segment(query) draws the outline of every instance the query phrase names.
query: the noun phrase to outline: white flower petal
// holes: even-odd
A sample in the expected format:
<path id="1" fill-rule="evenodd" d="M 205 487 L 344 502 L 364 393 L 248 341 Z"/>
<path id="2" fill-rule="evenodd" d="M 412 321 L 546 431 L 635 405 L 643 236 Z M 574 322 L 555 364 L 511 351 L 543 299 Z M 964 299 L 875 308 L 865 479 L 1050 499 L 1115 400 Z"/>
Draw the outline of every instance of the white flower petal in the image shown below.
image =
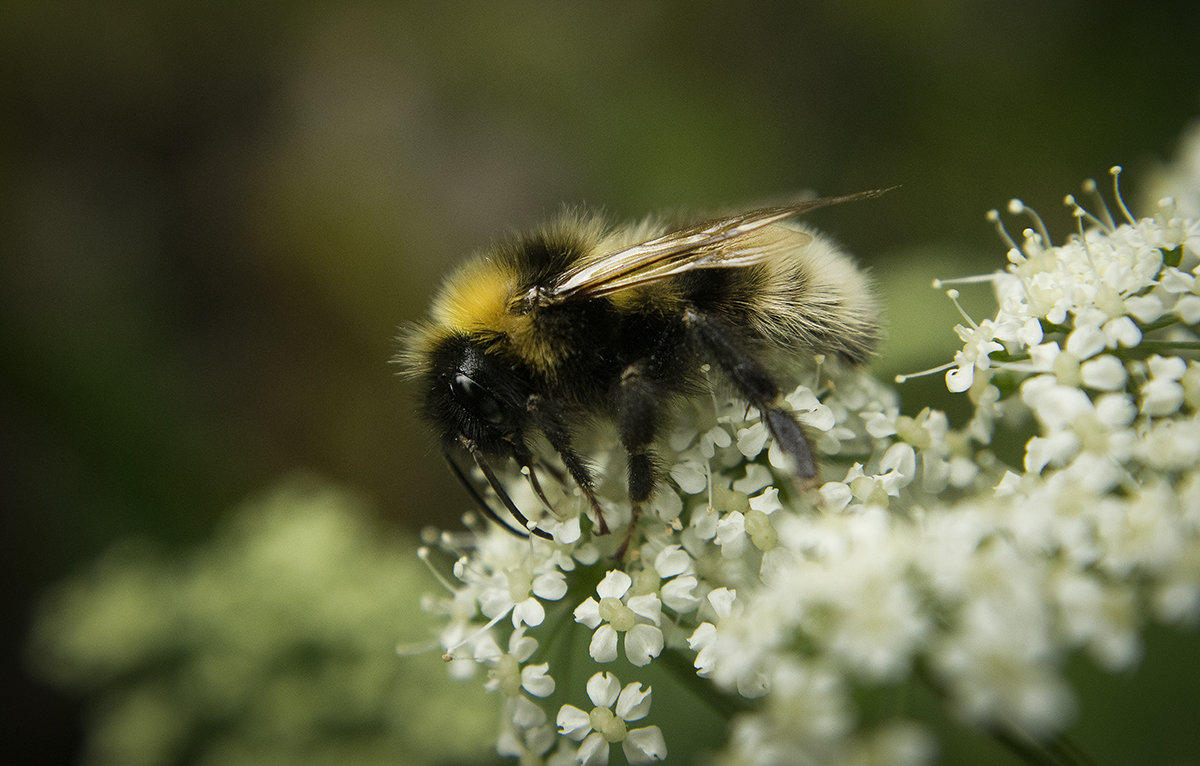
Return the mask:
<path id="1" fill-rule="evenodd" d="M 1091 325 L 1077 327 L 1067 336 L 1066 350 L 1080 360 L 1088 359 L 1106 348 L 1107 344 L 1107 339 L 1099 327 Z"/>
<path id="2" fill-rule="evenodd" d="M 701 540 L 711 540 L 715 535 L 719 514 L 707 506 L 701 506 L 694 509 L 690 524 L 690 528 L 697 538 Z"/>
<path id="3" fill-rule="evenodd" d="M 1153 379 L 1180 380 L 1186 372 L 1187 364 L 1181 357 L 1166 357 L 1155 355 L 1146 360 Z"/>
<path id="4" fill-rule="evenodd" d="M 635 596 L 628 599 L 627 606 L 637 615 L 651 621 L 656 625 L 660 624 L 661 618 L 661 611 L 662 605 L 658 595 L 654 594 L 645 594 L 647 595 Z"/>
<path id="5" fill-rule="evenodd" d="M 1125 394 L 1113 394 L 1102 395 L 1096 402 L 1096 414 L 1100 421 L 1111 428 L 1118 427 L 1123 428 L 1133 423 L 1137 416 L 1137 408 L 1131 397 Z"/>
<path id="6" fill-rule="evenodd" d="M 695 652 L 699 652 L 706 647 L 712 644 L 717 638 L 717 630 L 714 624 L 707 622 L 703 622 L 694 630 L 692 634 L 687 640 L 690 649 Z"/>
<path id="7" fill-rule="evenodd" d="M 698 579 L 693 575 L 684 575 L 670 580 L 661 587 L 662 603 L 679 614 L 686 613 L 695 610 L 701 600 L 693 594 L 698 585 Z"/>
<path id="8" fill-rule="evenodd" d="M 677 492 L 668 487 L 660 487 L 653 497 L 653 506 L 655 513 L 662 522 L 670 523 L 679 517 L 683 509 L 682 499 Z"/>
<path id="9" fill-rule="evenodd" d="M 1121 346 L 1128 348 L 1138 345 L 1142 339 L 1142 332 L 1129 317 L 1122 316 L 1112 319 L 1104 325 L 1103 330 L 1105 336 Z"/>
<path id="10" fill-rule="evenodd" d="M 546 712 L 542 707 L 522 695 L 510 698 L 506 706 L 511 722 L 517 727 L 523 729 L 540 726 L 546 722 Z M 584 724 L 586 729 L 591 727 L 585 712 Z M 580 714 L 584 712 L 576 709 Z"/>
<path id="11" fill-rule="evenodd" d="M 1017 334 L 1017 338 L 1021 343 L 1027 347 L 1035 346 L 1043 341 L 1044 333 L 1041 324 L 1036 318 L 1028 318 L 1022 325 Z"/>
<path id="12" fill-rule="evenodd" d="M 556 724 L 560 733 L 577 741 L 582 740 L 591 730 L 590 717 L 588 713 L 572 705 L 564 704 L 560 709 L 556 717 Z"/>
<path id="13" fill-rule="evenodd" d="M 660 654 L 664 647 L 664 638 L 660 629 L 654 626 L 643 624 L 637 624 L 626 633 L 624 645 L 626 656 L 630 663 L 638 667 L 643 667 Z"/>
<path id="14" fill-rule="evenodd" d="M 1127 374 L 1123 363 L 1115 357 L 1107 355 L 1101 355 L 1082 364 L 1080 370 L 1082 381 L 1088 387 L 1100 390 L 1113 391 L 1123 388 L 1127 379 Z"/>
<path id="15" fill-rule="evenodd" d="M 648 714 L 651 704 L 651 698 L 652 690 L 650 686 L 646 686 L 644 691 L 639 683 L 634 682 L 625 686 L 619 694 L 614 710 L 615 714 L 620 718 L 628 722 L 640 720 Z"/>
<path id="16" fill-rule="evenodd" d="M 659 761 L 664 761 L 667 756 L 667 749 L 664 737 L 658 726 L 651 726 L 630 731 L 622 744 L 623 751 L 630 764 L 641 764 Z"/>
<path id="17" fill-rule="evenodd" d="M 513 632 L 509 639 L 509 649 L 508 653 L 514 656 L 519 662 L 523 662 L 529 659 L 536 650 L 538 645 L 537 640 L 531 636 L 525 635 L 523 629 L 518 629 Z"/>
<path id="18" fill-rule="evenodd" d="M 541 599 L 556 601 L 562 598 L 567 592 L 567 586 L 564 573 L 558 569 L 539 575 L 533 579 L 532 592 Z"/>
<path id="19" fill-rule="evenodd" d="M 864 415 L 864 426 L 867 434 L 875 438 L 885 438 L 896 433 L 894 416 L 883 412 L 875 412 Z"/>
<path id="20" fill-rule="evenodd" d="M 586 685 L 588 697 L 596 707 L 612 707 L 617 699 L 621 688 L 619 680 L 614 674 L 602 670 L 590 677 Z"/>
<path id="21" fill-rule="evenodd" d="M 606 766 L 609 759 L 609 743 L 599 732 L 593 732 L 581 745 L 576 756 L 576 761 L 583 766 Z"/>
<path id="22" fill-rule="evenodd" d="M 732 487 L 735 491 L 747 494 L 752 494 L 769 486 L 774 482 L 774 478 L 769 468 L 756 462 L 746 466 L 746 475 L 734 481 Z"/>
<path id="23" fill-rule="evenodd" d="M 578 605 L 574 611 L 574 618 L 576 622 L 582 624 L 591 629 L 597 628 L 602 621 L 599 610 L 599 602 L 589 596 L 585 601 Z"/>
<path id="24" fill-rule="evenodd" d="M 1156 378 L 1149 381 L 1141 387 L 1141 394 L 1143 399 L 1141 408 L 1143 413 L 1152 416 L 1166 416 L 1177 412 L 1184 401 L 1185 391 L 1181 385 L 1173 380 Z"/>
<path id="25" fill-rule="evenodd" d="M 708 600 L 713 607 L 715 612 L 719 618 L 723 618 L 728 617 L 732 610 L 732 606 L 736 598 L 736 590 L 723 587 L 712 590 L 708 595 Z"/>
<path id="26" fill-rule="evenodd" d="M 538 697 L 546 697 L 553 693 L 555 686 L 555 680 L 547 674 L 548 662 L 524 667 L 521 671 L 521 686 L 529 693 Z"/>
<path id="27" fill-rule="evenodd" d="M 703 439 L 708 444 L 723 448 L 730 446 L 732 443 L 732 438 L 729 432 L 723 427 L 719 425 L 714 427 L 705 433 Z M 710 446 L 706 452 L 706 456 L 710 457 L 714 454 Z"/>
<path id="28" fill-rule="evenodd" d="M 835 512 L 843 509 L 853 500 L 853 493 L 848 484 L 841 482 L 827 482 L 820 487 L 818 491 L 824 508 Z"/>
<path id="29" fill-rule="evenodd" d="M 561 522 L 555 522 L 551 524 L 549 530 L 555 542 L 560 544 L 569 545 L 578 542 L 582 534 L 580 519 L 581 515 L 575 515 L 568 519 Z"/>
<path id="30" fill-rule="evenodd" d="M 760 493 L 749 498 L 749 502 L 751 509 L 761 511 L 767 514 L 770 514 L 783 508 L 782 504 L 779 499 L 779 490 L 775 487 L 769 487 Z"/>
<path id="31" fill-rule="evenodd" d="M 744 541 L 745 528 L 744 523 L 744 515 L 738 511 L 725 514 L 721 517 L 717 526 L 717 542 L 724 549 L 729 549 Z M 740 552 L 739 548 L 731 552 Z M 730 555 L 728 550 L 725 555 Z"/>
<path id="32" fill-rule="evenodd" d="M 520 628 L 522 624 L 534 627 L 539 626 L 543 621 L 545 617 L 545 610 L 536 598 L 530 597 L 519 603 L 514 606 L 512 614 L 512 622 L 515 628 Z"/>
<path id="33" fill-rule="evenodd" d="M 910 479 L 915 475 L 916 467 L 916 454 L 913 446 L 905 443 L 897 443 L 890 446 L 881 459 L 880 466 L 882 472 L 895 471 L 906 479 Z"/>
<path id="34" fill-rule="evenodd" d="M 759 421 L 748 428 L 740 429 L 737 434 L 737 446 L 742 455 L 751 459 L 759 455 L 766 445 L 769 434 L 765 425 Z"/>
<path id="35" fill-rule="evenodd" d="M 1029 350 L 1032 365 L 1039 371 L 1049 372 L 1053 370 L 1055 359 L 1061 354 L 1061 350 L 1057 342 L 1048 342 L 1032 346 Z"/>
<path id="36" fill-rule="evenodd" d="M 689 570 L 692 565 L 691 557 L 680 545 L 674 544 L 667 546 L 657 554 L 654 560 L 654 568 L 660 578 L 667 579 L 681 574 Z"/>
<path id="37" fill-rule="evenodd" d="M 618 636 L 612 625 L 604 624 L 599 627 L 593 635 L 589 645 L 589 654 L 596 661 L 602 663 L 614 661 L 618 657 L 617 644 Z"/>
<path id="38" fill-rule="evenodd" d="M 671 477 L 685 494 L 698 494 L 706 489 L 708 480 L 707 473 L 703 464 L 695 461 L 687 461 L 674 464 L 669 471 Z"/>
<path id="39" fill-rule="evenodd" d="M 836 416 L 831 408 L 823 404 L 818 404 L 815 408 L 806 412 L 802 411 L 796 413 L 798 420 L 803 424 L 820 431 L 830 431 L 837 423 Z"/>
<path id="40" fill-rule="evenodd" d="M 973 364 L 964 364 L 947 371 L 945 377 L 947 389 L 952 392 L 959 393 L 969 390 L 973 384 L 975 368 Z"/>
<path id="41" fill-rule="evenodd" d="M 813 410 L 821 406 L 821 402 L 809 387 L 801 385 L 785 397 L 786 400 L 793 410 L 800 412 L 804 412 Z"/>
<path id="42" fill-rule="evenodd" d="M 1157 296 L 1149 295 L 1133 296 L 1125 300 L 1126 309 L 1134 318 L 1143 323 L 1150 323 L 1159 318 L 1164 312 L 1163 304 Z"/>
<path id="43" fill-rule="evenodd" d="M 1185 324 L 1194 325 L 1200 323 L 1200 296 L 1194 295 L 1185 295 L 1178 300 L 1174 308 L 1175 313 Z"/>
<path id="44" fill-rule="evenodd" d="M 632 583 L 632 578 L 627 574 L 620 570 L 610 570 L 597 587 L 597 594 L 603 598 L 621 598 L 629 589 Z"/>

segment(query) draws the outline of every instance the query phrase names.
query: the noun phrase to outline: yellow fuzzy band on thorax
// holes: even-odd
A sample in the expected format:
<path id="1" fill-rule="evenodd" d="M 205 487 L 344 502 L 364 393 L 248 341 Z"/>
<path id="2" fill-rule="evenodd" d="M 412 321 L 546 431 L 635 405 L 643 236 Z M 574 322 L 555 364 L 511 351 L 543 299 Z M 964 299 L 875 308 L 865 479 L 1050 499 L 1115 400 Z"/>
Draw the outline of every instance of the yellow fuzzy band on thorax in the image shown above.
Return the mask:
<path id="1" fill-rule="evenodd" d="M 488 338 L 492 347 L 515 355 L 529 365 L 548 375 L 552 375 L 558 354 L 550 343 L 537 332 L 533 316 L 512 311 L 513 301 L 517 298 L 518 276 L 512 267 L 488 258 L 479 258 L 466 263 L 448 279 L 433 303 L 431 314 L 435 325 L 441 332 Z"/>
<path id="2" fill-rule="evenodd" d="M 466 263 L 447 279 L 434 301 L 431 311 L 433 322 L 451 332 L 471 334 L 480 332 L 500 330 L 517 283 L 517 275 L 509 268 L 488 258 L 479 258 Z"/>

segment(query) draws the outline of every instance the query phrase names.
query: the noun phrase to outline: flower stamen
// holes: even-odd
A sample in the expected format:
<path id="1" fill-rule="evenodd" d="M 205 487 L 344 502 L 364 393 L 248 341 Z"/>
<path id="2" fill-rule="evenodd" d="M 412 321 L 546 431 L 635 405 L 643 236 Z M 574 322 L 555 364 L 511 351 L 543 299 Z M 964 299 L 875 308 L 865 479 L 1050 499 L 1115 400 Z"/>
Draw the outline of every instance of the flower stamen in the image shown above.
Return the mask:
<path id="1" fill-rule="evenodd" d="M 1083 182 L 1082 187 L 1083 192 L 1093 197 L 1097 202 L 1104 217 L 1102 222 L 1097 221 L 1107 232 L 1112 233 L 1117 228 L 1115 220 L 1103 196 L 1099 191 L 1097 181 L 1093 178 L 1088 178 Z"/>
<path id="2" fill-rule="evenodd" d="M 1130 224 L 1136 224 L 1137 220 L 1130 211 L 1124 202 L 1120 186 L 1120 176 L 1123 171 L 1122 165 L 1115 165 L 1110 168 L 1110 173 L 1113 178 L 1113 186 L 1115 199 L 1122 213 Z"/>
<path id="3" fill-rule="evenodd" d="M 899 384 L 905 383 L 910 379 L 938 374 L 953 368 L 957 365 L 953 362 L 949 362 L 938 366 L 924 370 L 912 373 L 898 374 L 894 376 L 894 381 Z"/>
<path id="4" fill-rule="evenodd" d="M 1032 220 L 1036 229 L 1039 238 L 1038 243 L 1042 248 L 1047 248 L 1053 246 L 1053 242 L 1050 236 L 1043 220 L 1037 212 L 1033 208 L 1029 207 L 1021 200 L 1017 198 L 1010 199 L 1008 207 L 1011 214 L 1017 215 L 1024 214 Z M 1031 238 L 1027 229 L 1025 233 L 1027 238 Z"/>
<path id="5" fill-rule="evenodd" d="M 987 220 L 993 223 L 1000 238 L 1008 245 L 1009 249 L 1020 252 L 1021 249 L 1007 231 L 1000 214 L 997 209 L 992 209 L 987 212 L 986 216 Z M 935 287 L 939 286 L 935 282 Z"/>
<path id="6" fill-rule="evenodd" d="M 959 301 L 960 293 L 957 289 L 952 288 L 944 292 L 952 302 L 963 318 L 973 330 L 980 330 L 979 325 L 970 316 L 965 310 Z"/>

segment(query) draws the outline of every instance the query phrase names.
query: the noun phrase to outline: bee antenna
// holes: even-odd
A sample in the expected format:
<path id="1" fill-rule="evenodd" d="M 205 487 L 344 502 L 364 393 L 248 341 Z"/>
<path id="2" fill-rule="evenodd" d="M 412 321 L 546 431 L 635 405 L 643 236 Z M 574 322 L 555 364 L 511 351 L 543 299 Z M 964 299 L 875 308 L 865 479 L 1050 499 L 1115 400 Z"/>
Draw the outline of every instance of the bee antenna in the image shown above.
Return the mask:
<path id="1" fill-rule="evenodd" d="M 488 518 L 502 527 L 507 531 L 519 537 L 528 537 L 527 533 L 516 528 L 499 516 L 481 495 L 473 483 L 465 474 L 447 450 L 443 452 L 443 456 L 454 475 L 479 507 Z"/>
<path id="2" fill-rule="evenodd" d="M 512 500 L 474 441 L 460 435 L 459 441 L 470 454 L 484 475 L 488 483 L 507 510 L 520 524 L 523 528 L 544 539 L 552 539 L 551 535 L 533 525 Z M 484 506 L 490 518 L 497 521 L 503 526 L 511 531 L 515 531 L 511 525 L 503 521 L 499 517 L 486 503 L 482 503 L 482 499 L 476 491 L 476 496 Z M 524 533 L 517 533 L 524 537 L 529 535 Z"/>

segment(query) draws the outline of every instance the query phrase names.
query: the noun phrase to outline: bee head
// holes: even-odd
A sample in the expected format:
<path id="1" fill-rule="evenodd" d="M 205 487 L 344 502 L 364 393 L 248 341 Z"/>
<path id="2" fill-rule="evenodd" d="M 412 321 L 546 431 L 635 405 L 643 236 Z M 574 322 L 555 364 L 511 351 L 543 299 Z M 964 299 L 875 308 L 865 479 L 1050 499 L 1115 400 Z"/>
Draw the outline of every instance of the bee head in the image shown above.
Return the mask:
<path id="1" fill-rule="evenodd" d="M 486 351 L 483 346 L 462 336 L 451 336 L 433 350 L 426 378 L 424 409 L 426 415 L 446 444 L 460 443 L 464 438 L 476 445 L 483 454 L 496 456 L 513 454 L 514 444 L 520 444 L 524 428 L 524 403 L 527 393 L 521 377 L 509 362 Z"/>

